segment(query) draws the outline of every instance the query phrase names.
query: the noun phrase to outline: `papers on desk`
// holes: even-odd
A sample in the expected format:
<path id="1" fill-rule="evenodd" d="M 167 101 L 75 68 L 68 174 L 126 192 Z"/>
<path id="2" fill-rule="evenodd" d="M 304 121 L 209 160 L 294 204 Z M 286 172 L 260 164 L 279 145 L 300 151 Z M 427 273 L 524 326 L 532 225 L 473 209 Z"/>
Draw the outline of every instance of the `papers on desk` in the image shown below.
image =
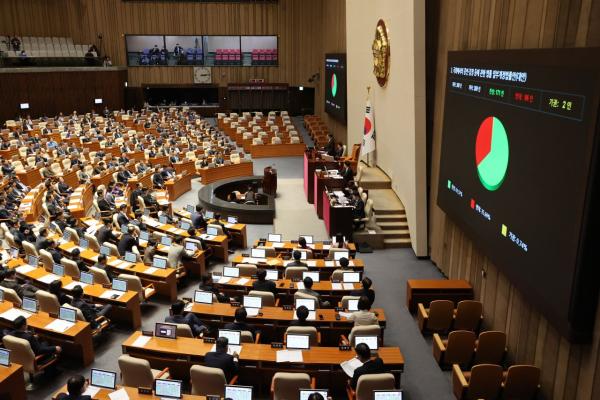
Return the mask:
<path id="1" fill-rule="evenodd" d="M 303 362 L 303 358 L 302 351 L 300 350 L 280 350 L 276 352 L 276 363 L 291 362 Z"/>
<path id="2" fill-rule="evenodd" d="M 244 263 L 254 264 L 261 263 L 266 263 L 268 259 L 264 258 L 260 258 L 244 257 L 242 261 Z"/>
<path id="3" fill-rule="evenodd" d="M 152 274 L 156 272 L 158 269 L 155 267 L 149 267 L 144 270 L 144 273 L 148 274 Z"/>
<path id="4" fill-rule="evenodd" d="M 237 282 L 238 285 L 244 285 L 250 281 L 250 279 L 246 278 L 240 278 Z"/>
<path id="5" fill-rule="evenodd" d="M 176 227 L 172 227 L 168 229 L 167 228 L 167 232 L 175 233 L 178 232 L 178 228 Z"/>
<path id="6" fill-rule="evenodd" d="M 343 286 L 344 290 L 353 290 L 354 288 L 354 283 L 343 283 Z"/>
<path id="7" fill-rule="evenodd" d="M 227 228 L 233 228 L 235 225 L 236 224 L 226 223 L 223 225 Z"/>
<path id="8" fill-rule="evenodd" d="M 354 371 L 359 367 L 363 365 L 363 364 L 360 360 L 356 358 L 352 358 L 352 359 L 340 363 L 340 365 L 345 373 L 346 373 L 348 377 L 353 377 L 354 375 Z"/>
<path id="9" fill-rule="evenodd" d="M 120 389 L 108 394 L 108 396 L 110 399 L 111 400 L 129 400 L 129 397 L 125 389 L 123 388 Z"/>
<path id="10" fill-rule="evenodd" d="M 121 264 L 122 260 L 121 260 L 117 258 L 107 263 L 109 266 L 116 267 Z"/>
<path id="11" fill-rule="evenodd" d="M 12 308 L 0 314 L 0 318 L 3 318 L 10 321 L 14 321 L 17 317 L 22 316 L 26 317 L 24 318 L 29 318 L 31 315 L 31 313 L 25 311 L 20 309 L 14 308 Z"/>
<path id="12" fill-rule="evenodd" d="M 147 336 L 141 335 L 143 336 L 139 336 L 132 344 L 132 346 L 137 347 L 144 347 L 148 342 L 151 338 L 151 336 Z"/>
<path id="13" fill-rule="evenodd" d="M 85 396 L 89 396 L 92 398 L 99 392 L 100 388 L 98 387 L 92 386 L 90 385 L 82 395 Z"/>
<path id="14" fill-rule="evenodd" d="M 248 317 L 254 317 L 258 316 L 260 309 L 256 308 L 245 308 Z"/>
<path id="15" fill-rule="evenodd" d="M 331 245 L 327 245 L 323 244 L 322 247 L 323 250 L 329 250 L 331 247 Z"/>
<path id="16" fill-rule="evenodd" d="M 116 295 L 115 299 L 116 298 L 119 298 L 124 292 L 113 290 L 107 290 L 99 296 L 102 298 L 111 298 L 111 297 Z"/>
<path id="17" fill-rule="evenodd" d="M 317 260 L 306 260 L 306 262 L 307 266 L 312 267 L 316 267 L 317 265 Z"/>
<path id="18" fill-rule="evenodd" d="M 332 290 L 342 290 L 343 288 L 342 283 L 332 283 Z"/>
<path id="19" fill-rule="evenodd" d="M 119 269 L 123 269 L 131 267 L 133 264 L 126 261 L 117 259 L 110 262 L 109 265 Z"/>
<path id="20" fill-rule="evenodd" d="M 298 282 L 296 283 L 297 289 L 304 289 L 305 287 L 304 288 L 304 283 L 302 282 Z"/>
<path id="21" fill-rule="evenodd" d="M 191 312 L 193 305 L 193 303 L 187 303 L 184 308 L 184 311 L 187 312 Z"/>
<path id="22" fill-rule="evenodd" d="M 82 282 L 76 281 L 74 281 L 64 286 L 64 289 L 68 290 L 72 290 L 73 288 L 77 286 L 82 286 L 80 287 L 84 288 L 89 285 L 87 284 Z"/>
<path id="23" fill-rule="evenodd" d="M 17 273 L 21 274 L 25 274 L 32 271 L 36 269 L 37 268 L 29 265 L 23 265 L 16 268 L 15 269 Z"/>
<path id="24" fill-rule="evenodd" d="M 100 255 L 94 255 L 96 256 L 89 257 L 91 261 L 92 260 L 93 262 L 97 262 L 98 260 L 98 256 Z"/>
<path id="25" fill-rule="evenodd" d="M 69 329 L 70 328 L 75 325 L 74 323 L 67 321 L 59 319 L 55 319 L 55 320 L 46 325 L 45 328 L 57 332 L 62 333 Z"/>
<path id="26" fill-rule="evenodd" d="M 335 267 L 335 261 L 324 261 L 326 267 Z"/>
<path id="27" fill-rule="evenodd" d="M 231 355 L 235 352 L 239 355 L 241 354 L 242 350 L 242 346 L 240 345 L 228 345 L 228 349 L 227 353 Z M 210 352 L 215 352 L 216 350 L 216 344 L 214 344 L 211 348 Z"/>
<path id="28" fill-rule="evenodd" d="M 72 204 L 74 205 L 69 205 L 66 207 L 70 210 L 79 208 L 81 206 L 78 204 Z"/>
<path id="29" fill-rule="evenodd" d="M 95 234 L 97 230 L 97 226 L 95 225 L 93 225 L 89 227 L 85 230 L 85 233 L 92 235 L 96 235 Z"/>
<path id="30" fill-rule="evenodd" d="M 349 260 L 349 266 L 355 266 L 355 264 L 353 260 Z"/>
<path id="31" fill-rule="evenodd" d="M 210 241 L 215 239 L 216 237 L 215 235 L 201 234 L 200 236 L 202 239 Z"/>
<path id="32" fill-rule="evenodd" d="M 50 273 L 37 279 L 40 280 L 38 281 L 48 284 L 56 280 L 60 280 L 60 277 L 56 275 Z"/>
<path id="33" fill-rule="evenodd" d="M 229 277 L 221 277 L 218 282 L 219 284 L 223 284 L 227 283 L 232 279 Z"/>
<path id="34" fill-rule="evenodd" d="M 342 317 L 346 319 L 349 319 L 350 317 L 353 313 L 349 312 L 339 312 L 340 317 Z"/>
<path id="35" fill-rule="evenodd" d="M 281 242 L 273 242 L 272 245 L 272 247 L 276 248 L 280 248 L 285 247 L 285 243 Z"/>
<path id="36" fill-rule="evenodd" d="M 163 198 L 158 198 L 157 201 L 158 204 L 161 205 L 166 205 L 170 204 L 169 201 Z"/>
<path id="37" fill-rule="evenodd" d="M 307 320 L 311 320 L 312 321 L 316 320 L 316 311 L 309 311 L 309 316 L 308 314 Z M 296 320 L 298 319 L 296 312 L 294 312 L 293 319 Z"/>

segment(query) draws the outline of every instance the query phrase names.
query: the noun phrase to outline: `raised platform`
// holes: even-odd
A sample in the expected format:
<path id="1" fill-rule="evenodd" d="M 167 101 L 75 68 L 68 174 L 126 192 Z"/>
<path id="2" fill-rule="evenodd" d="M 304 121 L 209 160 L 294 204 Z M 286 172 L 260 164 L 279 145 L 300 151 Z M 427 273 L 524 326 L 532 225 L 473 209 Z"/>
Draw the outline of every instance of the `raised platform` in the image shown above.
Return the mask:
<path id="1" fill-rule="evenodd" d="M 248 186 L 252 186 L 256 188 L 262 187 L 263 176 L 246 176 L 220 180 L 204 186 L 198 192 L 198 197 L 200 205 L 206 209 L 220 214 L 224 217 L 231 216 L 237 217 L 240 223 L 250 224 L 272 224 L 275 214 L 275 197 L 257 192 L 265 204 L 251 205 L 229 202 L 225 200 L 228 194 L 234 191 L 244 192 Z"/>

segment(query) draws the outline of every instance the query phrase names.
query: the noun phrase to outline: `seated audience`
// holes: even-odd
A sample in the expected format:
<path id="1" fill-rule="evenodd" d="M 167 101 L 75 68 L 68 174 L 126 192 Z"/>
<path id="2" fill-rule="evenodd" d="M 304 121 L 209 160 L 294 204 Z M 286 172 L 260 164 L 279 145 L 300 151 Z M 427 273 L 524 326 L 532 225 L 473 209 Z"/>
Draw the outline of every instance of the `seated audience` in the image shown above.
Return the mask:
<path id="1" fill-rule="evenodd" d="M 358 311 L 353 312 L 347 319 L 354 321 L 354 326 L 371 325 L 375 325 L 379 323 L 377 317 L 374 313 L 370 311 L 370 299 L 366 296 L 361 296 L 358 301 Z"/>
<path id="2" fill-rule="evenodd" d="M 98 328 L 99 324 L 95 319 L 99 316 L 106 316 L 110 313 L 112 309 L 112 305 L 109 304 L 105 305 L 98 305 L 90 304 L 85 300 L 83 298 L 83 290 L 81 286 L 77 285 L 72 290 L 72 295 L 73 299 L 71 303 L 72 306 L 80 309 L 86 321 L 90 323 L 90 326 L 94 329 Z"/>
<path id="3" fill-rule="evenodd" d="M 234 351 L 232 355 L 228 354 L 228 339 L 225 337 L 220 337 L 216 340 L 215 351 L 206 353 L 204 360 L 204 365 L 208 367 L 217 368 L 221 369 L 223 372 L 228 383 L 238 372 L 239 355 Z"/>
<path id="4" fill-rule="evenodd" d="M 274 281 L 266 280 L 266 276 L 267 274 L 266 270 L 261 268 L 257 272 L 257 280 L 253 282 L 252 287 L 253 290 L 269 292 L 273 293 L 275 295 L 277 294 L 276 285 Z"/>
<path id="5" fill-rule="evenodd" d="M 360 376 L 368 374 L 378 374 L 388 372 L 384 364 L 382 359 L 378 357 L 371 359 L 371 352 L 367 344 L 363 343 L 359 343 L 355 348 L 355 350 L 358 360 L 362 362 L 363 365 L 355 369 L 353 376 L 350 382 L 351 387 L 356 390 L 357 383 Z"/>
<path id="6" fill-rule="evenodd" d="M 195 314 L 191 313 L 184 314 L 185 303 L 181 300 L 177 300 L 171 307 L 171 314 L 165 318 L 165 322 L 179 324 L 185 324 L 189 326 L 194 336 L 199 336 L 204 333 L 204 334 L 208 333 L 208 329 L 200 320 Z"/>
<path id="7" fill-rule="evenodd" d="M 85 378 L 81 375 L 76 375 L 69 378 L 67 382 L 67 393 L 59 393 L 55 400 L 90 400 L 93 398 L 89 395 L 83 395 L 87 388 L 88 384 Z"/>
<path id="8" fill-rule="evenodd" d="M 45 355 L 48 359 L 56 354 L 60 354 L 63 349 L 59 346 L 53 346 L 39 340 L 35 334 L 27 329 L 27 321 L 24 316 L 20 315 L 13 322 L 13 330 L 7 332 L 8 335 L 27 340 L 28 341 L 35 356 Z"/>

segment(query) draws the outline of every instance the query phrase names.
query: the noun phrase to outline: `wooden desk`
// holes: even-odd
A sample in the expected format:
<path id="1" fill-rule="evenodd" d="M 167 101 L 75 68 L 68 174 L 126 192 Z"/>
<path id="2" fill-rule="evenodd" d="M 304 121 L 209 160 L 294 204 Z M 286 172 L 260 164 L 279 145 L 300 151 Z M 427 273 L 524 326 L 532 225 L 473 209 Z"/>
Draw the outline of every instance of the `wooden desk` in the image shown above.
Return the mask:
<path id="1" fill-rule="evenodd" d="M 334 178 L 326 176 L 324 172 L 319 173 L 315 171 L 314 178 L 314 203 L 315 209 L 319 218 L 323 219 L 324 198 L 323 194 L 326 190 L 339 189 L 344 188 L 344 182 L 343 178 Z"/>
<path id="2" fill-rule="evenodd" d="M 63 171 L 63 175 L 64 183 L 68 185 L 69 187 L 74 188 L 78 186 L 80 181 L 78 177 L 77 176 L 77 170 L 76 170 L 72 168 L 66 171 Z"/>
<path id="3" fill-rule="evenodd" d="M 302 364 L 290 363 L 276 363 L 277 349 L 272 349 L 270 344 L 243 344 L 240 356 L 240 384 L 249 384 L 254 386 L 255 390 L 267 394 L 273 374 L 279 371 L 298 372 L 309 373 L 316 378 L 317 387 L 326 387 L 336 393 L 344 393 L 347 378 L 339 364 L 353 357 L 355 352 L 349 351 L 340 351 L 338 347 L 314 347 L 303 351 L 303 360 Z M 122 343 L 123 352 L 132 356 L 148 360 L 153 368 L 158 369 L 169 367 L 169 374 L 176 379 L 189 379 L 189 370 L 192 365 L 202 364 L 205 354 L 211 350 L 213 344 L 204 343 L 201 339 L 187 338 L 168 339 L 152 337 L 143 347 L 132 346 L 136 339 L 141 336 L 141 332 L 135 332 Z M 385 364 L 396 377 L 399 385 L 400 376 L 404 368 L 404 359 L 399 347 L 381 347 L 378 352 Z"/>
<path id="4" fill-rule="evenodd" d="M 191 183 L 192 175 L 187 173 L 179 177 L 166 181 L 165 184 L 169 197 L 169 201 L 174 201 L 182 195 L 186 193 L 191 190 Z"/>
<path id="5" fill-rule="evenodd" d="M 125 389 L 130 400 L 161 400 L 161 398 L 154 395 L 142 395 L 138 394 L 138 388 L 134 387 L 126 387 L 118 385 L 117 388 L 118 389 L 124 388 Z M 107 389 L 100 389 L 97 394 L 92 398 L 95 400 L 110 400 L 109 394 L 114 391 Z M 207 398 L 204 396 L 182 394 L 181 400 L 204 400 Z M 53 394 L 52 399 L 56 400 L 59 394 L 63 393 L 67 393 L 67 386 L 65 385 L 59 390 Z"/>
<path id="6" fill-rule="evenodd" d="M 84 292 L 84 296 L 95 303 L 104 304 L 112 304 L 113 308 L 108 318 L 125 326 L 129 326 L 137 330 L 141 325 L 141 314 L 140 301 L 137 292 L 129 291 L 122 295 L 116 299 L 105 298 L 101 295 L 109 289 L 103 288 L 101 284 L 88 285 L 82 284 Z M 40 267 L 24 274 L 17 272 L 19 278 L 26 280 L 38 287 L 47 290 L 49 285 L 39 280 L 44 276 L 50 274 L 43 268 Z M 76 280 L 69 276 L 65 276 L 60 278 L 64 290 L 68 293 L 70 290 L 64 288 Z M 9 262 L 9 268 L 15 268 L 25 263 L 20 259 L 14 259 Z"/>
<path id="7" fill-rule="evenodd" d="M 432 300 L 450 300 L 456 303 L 462 300 L 469 300 L 473 298 L 473 289 L 470 283 L 465 280 L 448 280 L 444 279 L 432 280 L 407 280 L 406 300 L 408 309 L 412 313 L 416 313 L 418 303 L 423 303 L 427 308 Z"/>
<path id="8" fill-rule="evenodd" d="M 313 244 L 307 246 L 312 250 L 314 258 L 324 258 L 328 253 L 331 246 L 330 244 L 325 244 L 322 242 L 316 242 Z M 275 248 L 277 252 L 286 252 L 290 253 L 297 248 L 297 243 L 293 243 L 290 241 L 281 242 L 284 245 L 275 247 L 273 242 L 267 242 L 265 243 L 265 247 L 270 247 Z M 356 253 L 356 245 L 353 243 L 347 243 L 346 247 L 350 251 L 350 255 L 353 259 Z M 258 240 L 256 240 L 253 245 L 253 247 L 258 247 Z"/>
<path id="9" fill-rule="evenodd" d="M 249 148 L 253 158 L 280 157 L 298 156 L 302 156 L 307 146 L 303 143 L 291 144 L 287 144 L 284 143 L 280 144 L 275 144 L 253 145 Z"/>
<path id="10" fill-rule="evenodd" d="M 21 365 L 14 363 L 7 367 L 0 366 L 0 399 L 17 400 L 24 400 L 27 398 L 25 386 L 23 367 Z"/>
<path id="11" fill-rule="evenodd" d="M 155 166 L 159 165 L 162 167 L 168 166 L 170 165 L 170 161 L 168 156 L 157 156 L 159 157 L 149 158 L 148 161 L 150 165 Z"/>
<path id="12" fill-rule="evenodd" d="M 243 249 L 247 248 L 247 233 L 246 224 L 239 223 L 235 224 L 230 224 L 225 220 L 219 221 L 224 224 L 227 229 L 234 234 L 231 239 L 232 243 Z M 191 219 L 191 213 L 183 209 L 173 211 L 175 215 L 181 218 Z M 214 223 L 215 220 L 209 220 L 208 223 Z"/>
<path id="13" fill-rule="evenodd" d="M 294 320 L 295 310 L 285 310 L 281 307 L 263 307 L 261 311 L 263 315 L 248 318 L 248 322 L 254 325 L 261 330 L 261 340 L 266 343 L 273 341 L 281 341 L 290 322 Z M 315 320 L 310 323 L 318 327 L 321 337 L 321 344 L 336 346 L 338 342 L 340 334 L 348 335 L 353 326 L 354 322 L 343 317 L 339 320 L 335 320 L 337 312 L 333 308 L 317 310 Z M 186 310 L 199 316 L 203 322 L 216 328 L 222 327 L 227 323 L 233 321 L 236 308 L 227 303 L 217 303 L 209 304 L 191 303 Z M 378 314 L 377 318 L 382 329 L 382 339 L 386 325 L 386 317 L 383 309 L 372 309 Z"/>
<path id="14" fill-rule="evenodd" d="M 106 170 L 99 174 L 95 175 L 91 177 L 91 181 L 93 185 L 97 188 L 102 185 L 107 186 L 112 180 L 112 173 L 116 171 Z"/>
<path id="15" fill-rule="evenodd" d="M 329 169 L 335 169 L 339 167 L 339 163 L 334 161 L 325 161 L 320 159 L 318 160 L 312 156 L 312 153 L 308 151 L 304 153 L 303 173 L 304 171 L 304 189 L 307 200 L 310 204 L 314 204 L 314 173 L 316 169 L 323 169 L 325 166 Z"/>
<path id="16" fill-rule="evenodd" d="M 42 210 L 42 203 L 46 194 L 46 190 L 43 183 L 39 183 L 35 188 L 32 188 L 22 200 L 19 206 L 19 212 L 22 214 L 26 221 L 31 223 L 38 222 L 38 219 L 41 214 Z"/>
<path id="17" fill-rule="evenodd" d="M 23 170 L 16 172 L 16 174 L 20 181 L 25 185 L 31 188 L 35 187 L 42 181 L 42 177 L 40 173 L 41 167 L 28 167 L 28 169 Z"/>
<path id="18" fill-rule="evenodd" d="M 33 328 L 38 335 L 53 345 L 60 345 L 63 349 L 60 357 L 75 358 L 81 361 L 84 367 L 90 365 L 94 360 L 94 351 L 90 326 L 88 322 L 77 321 L 73 326 L 62 333 L 51 330 L 45 327 L 56 319 L 44 312 L 40 311 L 31 315 L 27 320 L 28 327 Z M 14 307 L 13 303 L 4 300 L 0 305 L 0 314 Z M 0 325 L 6 328 L 12 328 L 13 322 L 0 318 Z"/>
<path id="19" fill-rule="evenodd" d="M 288 264 L 294 260 L 284 260 L 278 257 L 274 257 L 266 258 L 266 262 L 257 261 L 257 260 L 250 257 L 245 257 L 239 254 L 233 257 L 232 264 L 235 265 L 241 263 L 255 264 L 266 269 L 275 269 L 284 270 Z M 339 263 L 333 260 L 315 259 L 303 260 L 303 262 L 307 264 L 308 269 L 314 271 L 319 271 L 321 278 L 329 279 L 332 273 L 335 269 L 340 268 Z M 365 265 L 363 259 L 351 259 L 350 262 L 349 269 L 359 271 L 364 271 Z"/>
<path id="20" fill-rule="evenodd" d="M 242 176 L 251 176 L 254 174 L 253 169 L 253 163 L 244 161 L 242 163 L 226 165 L 212 168 L 203 168 L 199 170 L 202 182 L 205 185 L 223 179 Z"/>
<path id="21" fill-rule="evenodd" d="M 93 188 L 91 184 L 84 184 L 77 187 L 71 195 L 69 199 L 68 209 L 73 217 L 78 218 L 82 218 L 86 216 L 87 212 L 92 205 L 93 199 Z"/>
<path id="22" fill-rule="evenodd" d="M 175 170 L 177 174 L 182 174 L 185 170 L 189 175 L 194 176 L 196 173 L 195 165 L 195 161 L 193 160 L 184 160 L 177 163 L 173 163 L 172 165 Z"/>
<path id="23" fill-rule="evenodd" d="M 149 170 L 145 173 L 140 176 L 142 177 L 135 176 L 129 179 L 127 183 L 127 187 L 131 190 L 135 189 L 136 186 L 138 182 L 142 184 L 142 186 L 147 188 L 151 188 L 153 187 L 152 180 L 153 170 Z"/>
<path id="24" fill-rule="evenodd" d="M 332 205 L 327 191 L 323 191 L 322 195 L 323 213 L 323 218 L 328 235 L 333 236 L 338 234 L 342 234 L 346 237 L 351 237 L 353 230 L 353 206 L 347 205 Z"/>

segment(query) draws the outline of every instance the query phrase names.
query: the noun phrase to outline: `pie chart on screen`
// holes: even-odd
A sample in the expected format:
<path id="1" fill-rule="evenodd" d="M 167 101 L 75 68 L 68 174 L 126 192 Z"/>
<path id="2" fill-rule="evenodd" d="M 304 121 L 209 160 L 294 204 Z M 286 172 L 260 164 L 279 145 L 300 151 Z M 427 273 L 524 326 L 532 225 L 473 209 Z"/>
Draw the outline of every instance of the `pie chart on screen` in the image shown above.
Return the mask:
<path id="1" fill-rule="evenodd" d="M 506 176 L 509 160 L 509 144 L 506 130 L 503 124 L 497 117 L 489 116 L 481 123 L 477 133 L 475 148 L 475 156 L 478 175 L 480 181 L 485 188 L 490 191 L 494 191 L 500 188 Z"/>
<path id="2" fill-rule="evenodd" d="M 337 81 L 337 77 L 335 73 L 333 73 L 331 78 L 331 82 L 330 84 L 332 96 L 335 97 L 337 93 L 338 85 Z"/>

